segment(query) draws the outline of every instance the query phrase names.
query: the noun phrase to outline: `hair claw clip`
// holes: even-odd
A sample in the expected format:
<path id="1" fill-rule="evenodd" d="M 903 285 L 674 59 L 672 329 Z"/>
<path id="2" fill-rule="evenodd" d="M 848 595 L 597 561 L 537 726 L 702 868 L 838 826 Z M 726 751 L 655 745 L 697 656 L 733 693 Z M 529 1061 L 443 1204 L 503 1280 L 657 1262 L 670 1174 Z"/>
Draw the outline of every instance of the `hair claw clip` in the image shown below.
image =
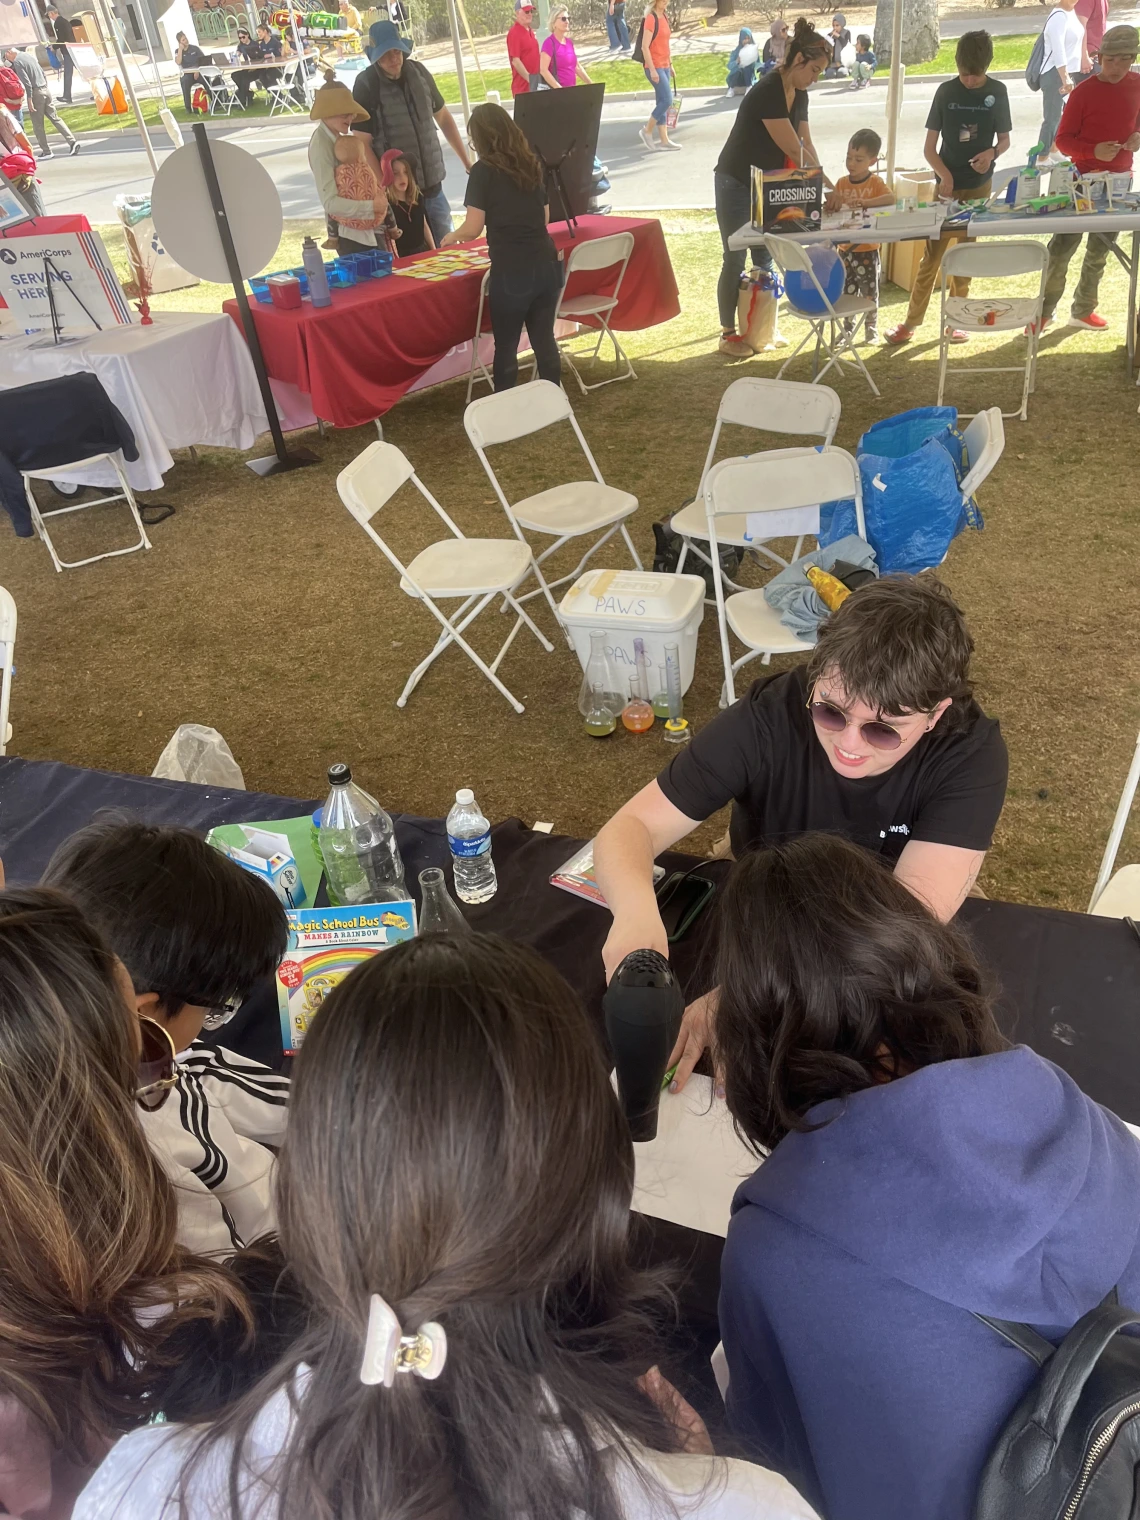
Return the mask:
<path id="1" fill-rule="evenodd" d="M 447 1350 L 446 1332 L 437 1322 L 427 1322 L 413 1335 L 404 1335 L 394 1311 L 380 1295 L 374 1293 L 371 1297 L 360 1378 L 364 1385 L 382 1384 L 388 1388 L 392 1387 L 397 1373 L 412 1373 L 432 1381 L 439 1376 L 446 1362 Z"/>

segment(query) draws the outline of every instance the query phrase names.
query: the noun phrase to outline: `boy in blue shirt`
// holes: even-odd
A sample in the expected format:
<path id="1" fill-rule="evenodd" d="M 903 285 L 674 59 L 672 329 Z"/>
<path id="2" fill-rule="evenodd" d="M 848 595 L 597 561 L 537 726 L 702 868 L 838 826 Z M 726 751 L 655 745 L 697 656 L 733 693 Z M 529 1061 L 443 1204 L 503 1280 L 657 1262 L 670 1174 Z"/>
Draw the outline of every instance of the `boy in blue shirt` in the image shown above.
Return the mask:
<path id="1" fill-rule="evenodd" d="M 872 38 L 866 34 L 860 34 L 856 41 L 856 56 L 852 69 L 852 80 L 851 89 L 860 89 L 868 86 L 877 66 L 877 58 L 872 48 Z"/>

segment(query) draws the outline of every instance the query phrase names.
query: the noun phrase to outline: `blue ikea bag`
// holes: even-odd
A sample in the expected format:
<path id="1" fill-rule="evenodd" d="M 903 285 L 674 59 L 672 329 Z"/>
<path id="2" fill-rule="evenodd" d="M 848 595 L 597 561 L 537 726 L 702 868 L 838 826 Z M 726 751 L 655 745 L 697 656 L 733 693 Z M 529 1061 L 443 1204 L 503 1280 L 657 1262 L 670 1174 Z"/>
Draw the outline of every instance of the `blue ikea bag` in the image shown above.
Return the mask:
<path id="1" fill-rule="evenodd" d="M 857 453 L 861 476 L 867 539 L 875 550 L 881 573 L 916 573 L 941 563 L 953 538 L 968 525 L 980 530 L 984 523 L 973 500 L 963 507 L 959 487 L 968 467 L 963 437 L 957 427 L 957 411 L 951 407 L 916 408 L 871 426 L 858 442 Z M 820 546 L 856 530 L 853 502 L 831 504 L 821 512 Z"/>

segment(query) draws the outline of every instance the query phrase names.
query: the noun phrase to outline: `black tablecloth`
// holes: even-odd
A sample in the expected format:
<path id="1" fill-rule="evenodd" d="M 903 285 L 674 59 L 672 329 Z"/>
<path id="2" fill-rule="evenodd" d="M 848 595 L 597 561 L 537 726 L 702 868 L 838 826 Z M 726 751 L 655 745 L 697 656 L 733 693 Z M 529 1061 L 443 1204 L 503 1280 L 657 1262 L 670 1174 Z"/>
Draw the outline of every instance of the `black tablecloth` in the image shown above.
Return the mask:
<path id="1" fill-rule="evenodd" d="M 1124 923 L 1049 909 L 970 899 L 958 917 L 1001 986 L 1000 1020 L 1007 1033 L 1065 1068 L 1088 1094 L 1134 1124 L 1140 1121 L 1140 944 Z M 104 807 L 126 808 L 152 821 L 206 830 L 216 824 L 292 817 L 314 810 L 316 802 L 84 770 L 55 763 L 0 758 L 0 852 L 11 884 L 35 882 L 58 844 Z M 604 982 L 600 953 L 610 920 L 605 910 L 548 885 L 548 877 L 572 855 L 579 842 L 532 832 L 514 818 L 493 828 L 493 849 L 500 889 L 491 903 L 463 909 L 471 925 L 529 943 L 557 967 L 599 1017 Z M 684 1271 L 680 1297 L 683 1331 L 672 1349 L 688 1390 L 710 1415 L 716 1407 L 707 1372 L 707 1356 L 715 1344 L 720 1239 L 648 1219 L 638 1232 L 639 1249 L 647 1262 L 672 1261 Z M 225 1030 L 225 1044 L 269 1064 L 281 1064 L 280 1027 L 272 988 L 248 1002 Z M 427 865 L 447 865 L 449 857 L 443 821 L 396 814 L 395 826 L 410 885 Z M 711 975 L 702 953 L 704 917 L 671 956 L 691 998 L 708 988 Z M 710 861 L 701 872 L 721 882 L 729 867 Z M 686 868 L 692 858 L 677 854 L 661 857 L 666 866 Z M 703 1379 L 705 1398 L 692 1380 Z"/>

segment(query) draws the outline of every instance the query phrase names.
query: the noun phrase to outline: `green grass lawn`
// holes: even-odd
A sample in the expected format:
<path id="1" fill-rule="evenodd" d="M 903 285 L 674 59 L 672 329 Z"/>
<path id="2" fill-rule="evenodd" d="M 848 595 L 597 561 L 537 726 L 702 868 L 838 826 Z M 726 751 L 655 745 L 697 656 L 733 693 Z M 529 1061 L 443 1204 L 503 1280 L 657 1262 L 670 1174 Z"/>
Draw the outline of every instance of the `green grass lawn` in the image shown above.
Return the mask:
<path id="1" fill-rule="evenodd" d="M 674 62 L 679 90 L 724 86 L 728 51 L 721 53 L 680 54 Z M 605 83 L 609 95 L 649 89 L 643 67 L 626 59 L 591 64 L 587 70 L 595 83 Z M 62 108 L 61 114 L 74 133 L 134 128 L 133 112 L 120 117 L 99 116 L 94 105 Z M 995 55 L 992 68 L 995 72 L 1023 70 L 1037 34 L 1019 34 L 994 38 Z M 470 100 L 483 101 L 486 90 L 498 91 L 504 99 L 510 96 L 510 71 L 506 69 L 485 69 L 482 76 L 474 68 L 466 75 Z M 908 68 L 909 75 L 954 74 L 954 40 L 945 42 L 934 60 Z M 436 81 L 447 104 L 460 104 L 458 78 L 455 73 L 436 74 Z M 263 94 L 258 94 L 247 111 L 234 110 L 232 120 L 242 121 L 268 117 L 268 102 Z M 147 100 L 140 102 L 146 122 L 162 131 L 159 115 L 161 100 Z M 181 123 L 194 119 L 184 109 L 177 92 L 170 93 L 170 108 Z"/>
<path id="2" fill-rule="evenodd" d="M 1017 71 L 1024 70 L 1038 33 L 993 36 L 994 54 L 990 72 Z M 955 56 L 956 40 L 946 40 L 942 45 L 936 57 L 928 63 L 908 67 L 907 75 L 952 74 L 956 72 Z"/>

